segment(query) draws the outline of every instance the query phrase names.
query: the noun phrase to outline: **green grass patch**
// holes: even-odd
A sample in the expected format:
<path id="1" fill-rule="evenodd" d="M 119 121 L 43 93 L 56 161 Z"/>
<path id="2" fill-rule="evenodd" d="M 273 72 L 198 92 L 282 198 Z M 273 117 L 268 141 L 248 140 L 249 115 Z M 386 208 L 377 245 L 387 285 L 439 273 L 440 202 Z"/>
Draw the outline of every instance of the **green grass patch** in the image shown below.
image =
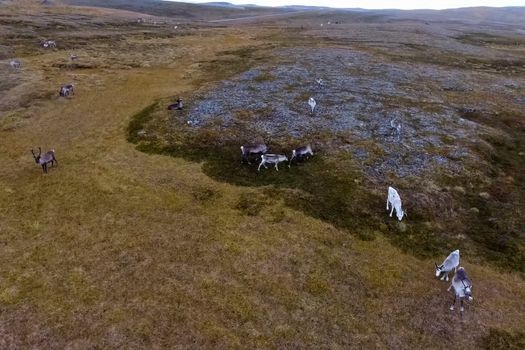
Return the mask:
<path id="1" fill-rule="evenodd" d="M 159 102 L 154 102 L 146 107 L 142 110 L 134 115 L 132 117 L 128 125 L 127 132 L 127 139 L 129 142 L 136 143 L 140 140 L 139 132 L 144 129 L 146 123 L 150 121 L 153 117 L 153 113 L 157 108 Z"/>

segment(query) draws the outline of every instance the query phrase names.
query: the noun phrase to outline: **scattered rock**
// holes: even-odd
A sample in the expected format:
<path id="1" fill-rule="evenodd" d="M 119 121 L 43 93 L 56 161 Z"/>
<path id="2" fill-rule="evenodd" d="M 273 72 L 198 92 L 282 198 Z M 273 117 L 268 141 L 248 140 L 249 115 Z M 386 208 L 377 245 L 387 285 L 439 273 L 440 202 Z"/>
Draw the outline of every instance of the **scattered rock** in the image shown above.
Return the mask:
<path id="1" fill-rule="evenodd" d="M 464 187 L 460 186 L 456 186 L 452 189 L 456 192 L 464 195 L 465 193 L 466 195 L 466 191 Z"/>
<path id="2" fill-rule="evenodd" d="M 480 192 L 479 194 L 479 198 L 480 197 L 486 200 L 489 200 L 491 196 L 490 195 L 489 193 L 485 192 Z"/>
<path id="3" fill-rule="evenodd" d="M 479 209 L 475 207 L 471 207 L 473 208 L 470 208 L 470 212 L 473 214 L 479 214 Z"/>
<path id="4" fill-rule="evenodd" d="M 462 165 L 458 160 L 470 160 L 477 157 L 472 151 L 460 143 L 447 145 L 446 150 L 452 156 L 443 156 L 444 136 L 453 139 L 474 139 L 478 137 L 476 123 L 468 121 L 459 126 L 455 123 L 458 115 L 457 108 L 443 104 L 441 98 L 429 90 L 422 89 L 416 91 L 405 88 L 421 75 L 441 84 L 463 85 L 466 78 L 456 71 L 447 71 L 444 79 L 443 70 L 430 67 L 412 67 L 399 63 L 386 63 L 375 60 L 373 56 L 353 50 L 333 49 L 310 49 L 296 48 L 276 51 L 275 55 L 281 59 L 280 65 L 254 67 L 197 94 L 191 107 L 181 118 L 180 122 L 186 123 L 189 118 L 199 120 L 198 128 L 215 131 L 220 134 L 223 142 L 237 142 L 237 135 L 242 134 L 246 140 L 257 139 L 262 134 L 270 134 L 275 143 L 288 144 L 291 138 L 301 139 L 318 138 L 319 130 L 325 135 L 348 135 L 345 140 L 327 137 L 316 141 L 337 150 L 344 150 L 351 139 L 349 150 L 355 158 L 362 159 L 361 143 L 367 146 L 373 142 L 375 147 L 366 147 L 369 157 L 363 165 L 366 174 L 373 177 L 392 172 L 398 177 L 419 176 L 436 166 L 454 175 L 462 171 Z M 311 67 L 316 67 L 316 75 L 329 82 L 321 89 L 311 90 L 313 80 Z M 312 96 L 317 102 L 315 118 L 308 114 L 308 105 L 303 102 Z M 404 126 L 400 136 L 392 133 L 390 122 L 393 117 Z M 400 99 L 419 101 L 413 106 L 400 106 L 391 102 Z M 439 113 L 428 111 L 424 106 L 429 103 L 440 108 Z M 356 68 L 348 75 L 348 67 L 368 67 L 366 71 Z M 258 79 L 262 76 L 270 76 L 276 79 Z M 247 119 L 245 111 L 251 111 L 251 116 Z"/>
<path id="5" fill-rule="evenodd" d="M 137 132 L 137 136 L 142 137 L 146 136 L 147 134 L 146 130 L 140 130 Z"/>

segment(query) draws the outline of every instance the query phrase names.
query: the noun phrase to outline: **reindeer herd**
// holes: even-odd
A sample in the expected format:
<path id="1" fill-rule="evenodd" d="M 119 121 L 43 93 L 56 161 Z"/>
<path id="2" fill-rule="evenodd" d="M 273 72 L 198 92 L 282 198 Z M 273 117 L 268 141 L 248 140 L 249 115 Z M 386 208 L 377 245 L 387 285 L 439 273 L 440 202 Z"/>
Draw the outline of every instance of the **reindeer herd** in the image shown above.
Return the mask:
<path id="1" fill-rule="evenodd" d="M 311 146 L 309 145 L 297 148 L 292 151 L 292 156 L 289 161 L 287 156 L 283 154 L 273 154 L 267 153 L 268 147 L 264 144 L 247 144 L 240 147 L 241 153 L 242 162 L 246 162 L 251 165 L 250 157 L 260 155 L 261 162 L 258 167 L 259 172 L 263 165 L 266 169 L 268 164 L 273 164 L 277 172 L 279 163 L 285 162 L 289 162 L 288 166 L 291 167 L 292 161 L 295 159 L 307 159 L 311 156 L 313 156 L 313 152 Z"/>
<path id="2" fill-rule="evenodd" d="M 442 276 L 441 280 L 449 281 L 449 274 L 454 269 L 454 274 L 452 282 L 447 291 L 453 291 L 454 300 L 449 310 L 453 311 L 455 309 L 456 301 L 460 299 L 460 311 L 464 312 L 464 300 L 472 301 L 472 283 L 463 267 L 458 267 L 460 258 L 459 250 L 455 250 L 445 259 L 441 265 L 436 265 L 435 273 L 436 277 Z M 260 171 L 263 166 L 266 170 L 268 165 L 273 165 L 278 172 L 280 163 L 287 162 L 290 168 L 294 160 L 297 161 L 307 159 L 314 155 L 311 145 L 306 145 L 292 150 L 290 159 L 284 154 L 278 154 L 268 153 L 268 146 L 265 144 L 245 144 L 240 147 L 241 151 L 241 162 L 251 164 L 250 160 L 255 157 L 261 160 L 256 171 Z M 392 217 L 394 210 L 399 221 L 408 216 L 402 207 L 401 197 L 396 189 L 390 186 L 387 191 L 386 210 L 390 210 L 389 216 Z M 59 165 L 53 148 L 42 155 L 41 146 L 37 155 L 32 148 L 31 150 L 35 163 L 41 166 L 44 174 L 48 172 L 48 166 L 54 167 Z M 64 97 L 69 97 L 74 94 L 74 84 L 67 84 L 60 87 L 59 96 Z M 401 124 L 394 118 L 390 123 L 391 129 L 400 138 Z M 179 98 L 175 103 L 168 106 L 168 110 L 179 110 L 183 109 L 183 101 Z M 45 40 L 41 42 L 41 46 L 46 49 L 51 48 L 56 48 L 56 42 L 53 40 Z M 21 69 L 22 63 L 18 60 L 10 60 L 10 66 L 14 69 Z M 317 103 L 312 97 L 307 101 L 312 113 L 314 113 Z M 321 87 L 325 84 L 322 79 L 316 79 L 318 86 Z M 78 55 L 70 54 L 70 59 L 74 60 L 78 59 Z"/>
<path id="3" fill-rule="evenodd" d="M 449 310 L 454 311 L 457 299 L 460 303 L 460 311 L 464 312 L 464 300 L 472 301 L 472 283 L 464 268 L 459 266 L 460 255 L 459 250 L 455 250 L 447 257 L 441 265 L 436 265 L 435 273 L 436 277 L 442 276 L 441 280 L 449 281 L 449 273 L 454 271 L 454 276 L 447 292 L 453 291 L 454 300 Z M 274 154 L 268 153 L 268 146 L 265 144 L 245 144 L 240 147 L 241 151 L 241 161 L 250 164 L 250 158 L 254 156 L 260 156 L 260 162 L 257 170 L 260 171 L 261 167 L 266 167 L 267 164 L 273 164 L 277 172 L 279 163 L 288 161 L 288 157 L 283 154 Z M 389 186 L 387 191 L 386 210 L 390 210 L 390 218 L 395 211 L 398 220 L 400 221 L 407 216 L 406 211 L 402 207 L 401 197 L 395 188 Z M 288 165 L 290 167 L 294 159 L 307 159 L 314 154 L 311 146 L 309 145 L 291 150 L 292 155 Z M 391 123 L 393 128 L 399 132 L 400 124 Z"/>
<path id="4" fill-rule="evenodd" d="M 61 86 L 59 90 L 59 97 L 69 97 L 74 94 L 73 84 L 67 84 Z M 40 41 L 39 45 L 44 49 L 56 49 L 57 45 L 56 41 L 51 39 L 47 39 Z M 22 67 L 22 62 L 17 59 L 13 59 L 9 61 L 10 67 L 16 70 L 20 70 Z M 79 58 L 76 54 L 70 53 L 69 58 L 72 62 Z"/>

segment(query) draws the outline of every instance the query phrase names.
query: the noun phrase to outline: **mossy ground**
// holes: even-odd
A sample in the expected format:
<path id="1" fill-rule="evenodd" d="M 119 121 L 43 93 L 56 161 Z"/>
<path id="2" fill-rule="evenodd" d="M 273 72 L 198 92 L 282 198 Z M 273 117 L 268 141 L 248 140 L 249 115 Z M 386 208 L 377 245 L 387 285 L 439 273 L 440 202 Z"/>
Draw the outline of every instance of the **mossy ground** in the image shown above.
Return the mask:
<path id="1" fill-rule="evenodd" d="M 325 152 L 289 169 L 285 165 L 278 173 L 271 168 L 258 174 L 253 166 L 241 165 L 238 145 L 228 144 L 213 148 L 221 162 L 214 160 L 194 143 L 202 138 L 213 140 L 217 135 L 197 135 L 194 139 L 150 129 L 158 120 L 147 116 L 154 109 L 166 114 L 164 102 L 175 96 L 191 96 L 200 86 L 226 78 L 236 70 L 226 64 L 224 51 L 241 52 L 261 60 L 254 47 L 271 48 L 286 30 L 256 27 L 199 29 L 182 36 L 165 37 L 165 28 L 148 28 L 147 52 L 119 48 L 111 52 L 111 34 L 98 45 L 86 48 L 85 55 L 101 65 L 87 71 L 52 66 L 68 55 L 63 48 L 52 52 L 34 51 L 34 37 L 19 38 L 17 50 L 25 65 L 23 79 L 15 79 L 20 91 L 33 91 L 38 94 L 34 99 L 20 93 L 7 107 L 9 117 L 0 121 L 0 171 L 0 349 L 167 348 L 451 348 L 474 348 L 482 344 L 520 344 L 525 293 L 522 275 L 503 271 L 479 258 L 476 252 L 464 249 L 463 261 L 475 283 L 475 301 L 462 316 L 448 311 L 450 300 L 445 284 L 434 279 L 431 255 L 448 244 L 419 236 L 417 228 L 429 214 L 414 217 L 412 208 L 405 232 L 395 219 L 384 217 L 384 188 L 372 192 L 349 156 L 327 157 Z M 36 23 L 62 20 L 75 13 L 76 22 L 105 16 L 102 24 L 82 33 L 86 37 L 110 29 L 135 31 L 119 24 L 136 18 L 135 14 L 59 7 L 48 7 L 45 16 L 31 16 Z M 59 165 L 44 176 L 32 158 L 30 148 L 56 149 Z M 79 89 L 72 99 L 57 99 L 55 89 L 65 81 L 73 81 Z M 39 12 L 36 6 L 7 12 L 15 20 Z M 140 131 L 145 121 L 146 134 L 134 145 L 127 141 L 128 132 Z M 150 67 L 134 66 L 145 57 L 159 58 Z M 244 59 L 230 55 L 231 62 L 244 70 Z M 138 123 L 130 126 L 130 117 L 142 111 Z M 9 27 L 27 29 L 24 24 L 10 22 Z M 297 38 L 285 39 L 285 45 L 297 45 Z M 208 64 L 218 68 L 214 77 L 206 68 Z M 416 252 L 410 238 L 422 243 Z M 408 254 L 396 247 L 406 243 Z M 515 150 L 509 149 L 512 165 Z M 67 47 L 76 47 L 73 39 Z"/>

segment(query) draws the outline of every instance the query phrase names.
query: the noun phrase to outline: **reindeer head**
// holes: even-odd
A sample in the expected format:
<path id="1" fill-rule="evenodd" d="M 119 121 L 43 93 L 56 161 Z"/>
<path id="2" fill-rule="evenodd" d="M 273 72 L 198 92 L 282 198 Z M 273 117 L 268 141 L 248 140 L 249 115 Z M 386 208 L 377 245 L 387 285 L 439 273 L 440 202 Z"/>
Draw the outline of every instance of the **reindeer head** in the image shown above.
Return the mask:
<path id="1" fill-rule="evenodd" d="M 435 264 L 436 269 L 435 274 L 436 275 L 434 276 L 439 277 L 441 273 L 444 266 L 445 265 L 442 265 L 438 266 L 436 262 Z"/>
<path id="2" fill-rule="evenodd" d="M 402 209 L 401 208 L 398 212 L 396 209 L 396 214 L 399 221 L 402 221 L 403 217 L 406 216 L 406 211 L 405 211 Z"/>
<path id="3" fill-rule="evenodd" d="M 36 156 L 34 152 L 32 148 L 31 151 L 31 152 L 34 158 L 36 163 L 39 164 L 40 164 L 41 153 L 41 149 L 39 146 L 39 154 L 37 155 Z"/>

